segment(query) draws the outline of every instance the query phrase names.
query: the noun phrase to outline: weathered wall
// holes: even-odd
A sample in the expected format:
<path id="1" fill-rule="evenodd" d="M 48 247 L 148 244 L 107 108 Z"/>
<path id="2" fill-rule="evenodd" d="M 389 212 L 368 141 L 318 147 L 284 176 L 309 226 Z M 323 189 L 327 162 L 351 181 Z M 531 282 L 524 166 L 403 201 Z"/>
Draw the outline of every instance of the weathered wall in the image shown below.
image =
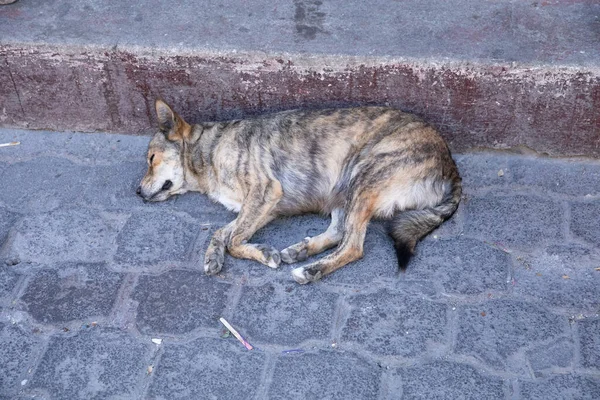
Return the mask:
<path id="1" fill-rule="evenodd" d="M 0 125 L 6 127 L 24 127 L 38 129 L 143 133 L 152 130 L 154 125 L 153 102 L 156 97 L 162 97 L 190 121 L 236 118 L 277 110 L 301 107 L 313 108 L 367 104 L 390 105 L 417 113 L 437 125 L 455 150 L 482 147 L 502 148 L 523 145 L 554 155 L 585 155 L 600 157 L 600 74 L 597 69 L 548 68 L 505 64 L 468 64 L 414 60 L 401 60 L 360 57 L 317 57 L 294 55 L 268 56 L 259 53 L 197 54 L 150 52 L 143 48 L 61 47 L 60 52 L 50 46 L 12 45 L 0 46 Z"/>

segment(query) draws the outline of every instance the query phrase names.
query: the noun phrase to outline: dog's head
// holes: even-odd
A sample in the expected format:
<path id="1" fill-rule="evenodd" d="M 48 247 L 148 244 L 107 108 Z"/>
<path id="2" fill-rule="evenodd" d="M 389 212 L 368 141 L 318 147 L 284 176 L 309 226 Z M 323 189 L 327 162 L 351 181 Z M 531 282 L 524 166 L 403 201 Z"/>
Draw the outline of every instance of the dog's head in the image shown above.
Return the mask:
<path id="1" fill-rule="evenodd" d="M 162 100 L 157 100 L 155 104 L 160 131 L 155 134 L 149 145 L 147 156 L 148 170 L 136 192 L 146 201 L 163 201 L 173 195 L 187 192 L 185 180 L 183 154 L 185 145 L 191 134 L 191 127 Z"/>

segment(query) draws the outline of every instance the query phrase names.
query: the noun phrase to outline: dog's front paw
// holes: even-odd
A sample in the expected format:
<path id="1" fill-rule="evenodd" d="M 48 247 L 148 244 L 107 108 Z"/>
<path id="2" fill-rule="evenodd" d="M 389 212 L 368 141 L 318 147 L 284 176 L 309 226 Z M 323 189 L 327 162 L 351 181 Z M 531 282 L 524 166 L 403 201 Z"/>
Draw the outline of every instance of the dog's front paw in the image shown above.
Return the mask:
<path id="1" fill-rule="evenodd" d="M 205 256 L 204 266 L 204 270 L 207 275 L 214 275 L 220 272 L 223 266 L 224 262 L 224 247 L 215 247 L 208 250 Z"/>
<path id="2" fill-rule="evenodd" d="M 310 238 L 308 237 L 303 240 L 303 241 L 293 245 L 281 251 L 281 259 L 286 263 L 290 264 L 306 260 L 308 257 L 308 245 Z"/>
<path id="3" fill-rule="evenodd" d="M 266 245 L 256 245 L 258 249 L 262 252 L 263 256 L 262 263 L 272 268 L 278 268 L 281 262 L 281 256 L 278 250 L 270 246 Z"/>
<path id="4" fill-rule="evenodd" d="M 314 282 L 318 280 L 322 277 L 322 273 L 318 268 L 307 266 L 303 266 L 305 267 L 301 267 L 293 269 L 291 273 L 295 281 L 300 284 L 306 284 L 310 282 Z"/>

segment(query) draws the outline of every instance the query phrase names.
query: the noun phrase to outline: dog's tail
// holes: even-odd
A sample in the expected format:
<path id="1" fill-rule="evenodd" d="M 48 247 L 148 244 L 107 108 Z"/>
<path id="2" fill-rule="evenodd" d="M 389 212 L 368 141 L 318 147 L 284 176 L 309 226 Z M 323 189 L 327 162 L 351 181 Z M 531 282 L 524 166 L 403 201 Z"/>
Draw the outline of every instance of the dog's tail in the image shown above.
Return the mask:
<path id="1" fill-rule="evenodd" d="M 439 204 L 433 207 L 422 209 L 404 211 L 396 214 L 391 221 L 389 233 L 394 240 L 399 269 L 402 273 L 406 270 L 408 263 L 414 252 L 417 242 L 447 219 L 451 217 L 456 210 L 460 201 L 462 190 L 461 179 L 456 173 L 446 185 L 443 197 Z"/>

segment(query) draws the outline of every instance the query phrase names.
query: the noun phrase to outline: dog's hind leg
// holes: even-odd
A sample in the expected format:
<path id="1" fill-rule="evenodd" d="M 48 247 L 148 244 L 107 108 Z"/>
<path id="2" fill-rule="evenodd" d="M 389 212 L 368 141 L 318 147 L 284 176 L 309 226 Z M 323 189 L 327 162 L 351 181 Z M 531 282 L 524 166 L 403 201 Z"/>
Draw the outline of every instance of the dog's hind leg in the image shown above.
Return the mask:
<path id="1" fill-rule="evenodd" d="M 302 241 L 286 248 L 281 251 L 281 260 L 289 264 L 304 260 L 308 257 L 322 252 L 339 244 L 342 238 L 343 232 L 344 211 L 340 208 L 333 210 L 331 214 L 331 222 L 328 228 L 325 232 L 313 237 L 307 237 Z"/>
<path id="2" fill-rule="evenodd" d="M 311 264 L 292 270 L 292 276 L 299 283 L 303 284 L 317 280 L 349 263 L 362 257 L 364 241 L 369 221 L 373 215 L 375 200 L 374 196 L 368 194 L 359 197 L 352 201 L 346 212 L 343 227 L 343 236 L 341 242 L 336 250 L 331 254 Z"/>
<path id="3" fill-rule="evenodd" d="M 204 269 L 207 274 L 212 275 L 217 273 L 221 270 L 224 260 L 225 248 L 233 257 L 256 260 L 272 268 L 277 268 L 281 261 L 280 253 L 271 246 L 260 244 L 252 244 L 246 243 L 256 231 L 274 219 L 275 215 L 272 212 L 282 195 L 280 182 L 272 181 L 260 190 L 255 190 L 248 195 L 236 219 L 215 233 L 206 252 Z"/>

